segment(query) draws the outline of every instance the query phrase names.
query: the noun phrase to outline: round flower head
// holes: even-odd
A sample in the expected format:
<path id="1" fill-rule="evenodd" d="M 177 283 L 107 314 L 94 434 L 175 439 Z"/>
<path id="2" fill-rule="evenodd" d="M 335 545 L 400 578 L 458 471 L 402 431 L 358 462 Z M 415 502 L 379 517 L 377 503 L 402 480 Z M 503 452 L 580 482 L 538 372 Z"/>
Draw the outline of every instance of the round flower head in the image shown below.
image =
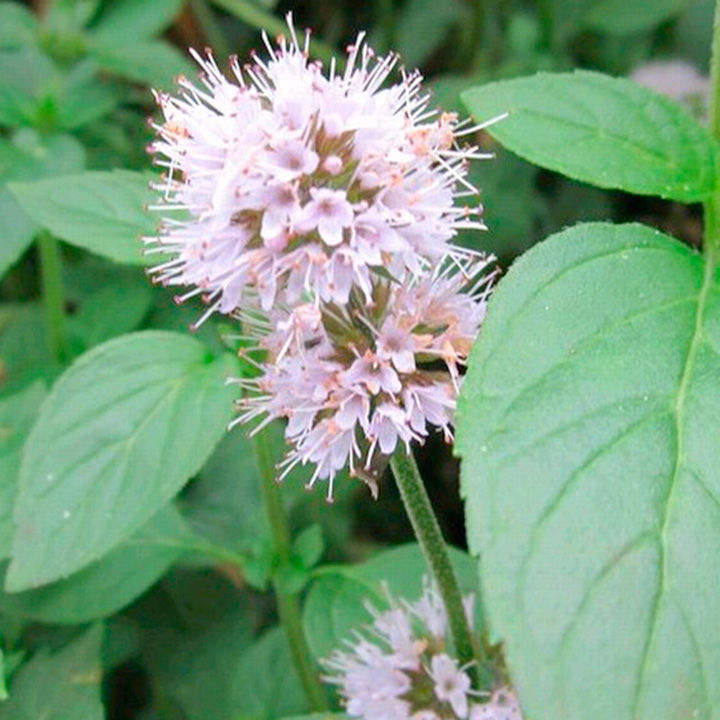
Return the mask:
<path id="1" fill-rule="evenodd" d="M 422 596 L 416 602 L 398 601 L 389 596 L 389 610 L 379 611 L 370 605 L 366 606 L 373 618 L 372 624 L 344 643 L 347 649 L 337 650 L 322 663 L 330 673 L 325 679 L 337 686 L 349 716 L 372 720 L 522 720 L 517 703 L 509 690 L 496 691 L 490 695 L 473 690 L 467 667 L 460 667 L 447 646 L 449 631 L 445 610 L 436 588 L 425 577 Z M 473 598 L 469 595 L 464 598 L 465 610 L 471 627 L 473 620 Z"/>
<path id="2" fill-rule="evenodd" d="M 180 77 L 178 95 L 156 94 L 165 122 L 154 124 L 158 137 L 149 148 L 166 172 L 157 211 L 186 211 L 164 219 L 159 237 L 146 238 L 149 252 L 171 256 L 150 271 L 158 282 L 190 287 L 177 301 L 199 294 L 209 303 L 205 316 L 215 311 L 230 313 L 243 303 L 250 287 L 266 311 L 277 299 L 293 305 L 306 293 L 340 305 L 348 302 L 352 286 L 358 287 L 369 303 L 377 268 L 399 277 L 406 272 L 418 274 L 447 254 L 463 254 L 447 244 L 460 228 L 483 228 L 479 203 L 457 204 L 458 199 L 478 194 L 466 179 L 468 159 L 483 156 L 475 147 L 458 147 L 455 141 L 480 129 L 459 123 L 455 115 L 431 110 L 418 73 L 402 74 L 399 83 L 384 83 L 397 64 L 396 55 L 377 58 L 360 36 L 348 52 L 345 69 L 340 73 L 333 62 L 327 71 L 308 57 L 308 34 L 301 43 L 288 16 L 289 39 L 281 37 L 275 47 L 265 38 L 269 56 L 243 68 L 232 58 L 229 78 L 221 72 L 211 55 L 193 54 L 203 70 L 201 86 Z"/>
<path id="3" fill-rule="evenodd" d="M 455 264 L 441 265 L 425 277 L 408 276 L 402 285 L 390 279 L 375 280 L 369 304 L 355 288 L 348 304 L 306 303 L 291 309 L 277 309 L 267 318 L 251 311 L 239 312 L 245 324 L 264 334 L 259 345 L 269 356 L 260 366 L 261 376 L 237 381 L 248 391 L 240 405 L 245 409 L 236 422 L 264 417 L 256 431 L 276 418 L 287 418 L 285 434 L 291 448 L 283 464 L 282 479 L 297 463 L 316 465 L 310 487 L 319 479 L 328 480 L 328 499 L 332 498 L 334 475 L 345 467 L 369 484 L 374 496 L 377 492 L 377 479 L 397 446 L 425 440 L 432 425 L 440 429 L 449 441 L 452 437 L 451 428 L 459 382 L 459 366 L 464 363 L 485 314 L 485 302 L 492 276 L 487 270 L 487 260 L 478 258 L 458 268 Z"/>

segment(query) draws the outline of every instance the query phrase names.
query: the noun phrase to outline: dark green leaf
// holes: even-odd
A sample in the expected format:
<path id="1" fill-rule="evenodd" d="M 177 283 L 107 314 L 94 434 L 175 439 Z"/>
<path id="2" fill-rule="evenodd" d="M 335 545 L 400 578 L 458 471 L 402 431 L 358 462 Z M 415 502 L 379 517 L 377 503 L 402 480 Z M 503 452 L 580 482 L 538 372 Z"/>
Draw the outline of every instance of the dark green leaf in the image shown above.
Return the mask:
<path id="1" fill-rule="evenodd" d="M 98 74 L 98 68 L 95 63 L 88 60 L 76 64 L 73 68 L 63 79 L 62 89 L 57 97 L 57 123 L 60 128 L 71 130 L 77 129 L 97 120 L 110 112 L 121 103 L 124 95 L 123 88 L 100 78 Z"/>
<path id="2" fill-rule="evenodd" d="M 102 68 L 128 80 L 156 88 L 171 89 L 180 74 L 191 75 L 196 71 L 188 59 L 175 48 L 164 41 L 157 40 L 130 45 L 110 46 L 100 43 L 91 49 L 92 55 Z"/>
<path id="3" fill-rule="evenodd" d="M 99 19 L 97 25 L 90 30 L 94 42 L 116 46 L 125 46 L 136 45 L 138 41 L 152 37 L 162 31 L 170 24 L 182 5 L 182 0 L 154 0 L 150 3 L 145 0 L 114 0 L 106 5 L 106 9 Z"/>
<path id="4" fill-rule="evenodd" d="M 50 377 L 54 371 L 54 359 L 49 351 L 45 337 L 45 312 L 40 302 L 0 305 L 0 369 L 11 388 L 33 379 Z"/>
<path id="5" fill-rule="evenodd" d="M 0 276 L 15 262 L 30 243 L 37 227 L 19 206 L 5 186 L 9 181 L 26 181 L 62 175 L 79 171 L 84 166 L 85 154 L 82 145 L 69 135 L 42 137 L 33 130 L 24 129 L 17 132 L 11 141 L 0 138 L 0 216 L 2 220 L 0 235 Z"/>
<path id="6" fill-rule="evenodd" d="M 368 601 L 378 608 L 385 608 L 387 604 L 387 589 L 396 597 L 411 600 L 418 599 L 422 592 L 422 579 L 428 572 L 426 563 L 418 545 L 408 544 L 380 552 L 365 563 L 349 566 L 336 566 L 321 568 L 310 590 L 304 607 L 303 618 L 304 625 L 311 650 L 316 657 L 326 657 L 356 630 L 369 623 L 372 619 L 365 606 Z M 457 572 L 462 590 L 466 593 L 477 593 L 477 576 L 473 559 L 461 551 L 450 548 L 452 562 Z"/>
<path id="7" fill-rule="evenodd" d="M 702 201 L 715 190 L 718 164 L 716 145 L 707 132 L 678 104 L 630 81 L 583 71 L 571 73 L 545 74 L 494 83 L 465 91 L 463 100 L 477 120 L 484 121 L 506 112 L 510 116 L 490 127 L 489 132 L 505 146 L 530 162 L 591 184 L 686 202 Z"/>
<path id="8" fill-rule="evenodd" d="M 20 467 L 22 447 L 37 415 L 40 406 L 47 392 L 45 383 L 38 380 L 20 392 L 8 397 L 0 398 L 0 559 L 5 558 L 9 555 L 13 532 L 12 509 L 17 489 L 18 472 Z"/>
<path id="9" fill-rule="evenodd" d="M 101 625 L 96 625 L 58 652 L 52 653 L 45 649 L 39 651 L 14 675 L 10 689 L 10 699 L 0 705 L 0 720 L 104 720 L 105 716 L 101 696 L 101 680 L 100 651 L 103 631 Z"/>
<path id="10" fill-rule="evenodd" d="M 98 561 L 65 579 L 37 589 L 19 593 L 7 593 L 0 591 L 0 610 L 17 616 L 50 623 L 77 624 L 111 615 L 134 600 L 159 578 L 184 551 L 190 533 L 177 511 L 170 505 L 162 510 L 145 526 Z"/>
<path id="11" fill-rule="evenodd" d="M 720 627 L 716 615 L 720 564 L 720 459 L 713 432 L 720 422 L 720 293 L 715 268 L 707 269 L 696 252 L 660 233 L 638 225 L 587 224 L 572 228 L 531 249 L 513 268 L 493 296 L 480 342 L 473 351 L 459 406 L 457 447 L 463 459 L 462 490 L 467 502 L 468 538 L 475 553 L 479 553 L 485 604 L 493 641 L 501 641 L 528 716 L 558 720 L 668 720 L 717 718 L 720 711 Z"/>
<path id="12" fill-rule="evenodd" d="M 434 53 L 445 39 L 450 29 L 459 19 L 460 7 L 456 0 L 447 0 L 441 3 L 434 0 L 409 0 L 403 5 L 397 21 L 396 47 L 392 49 L 398 51 L 403 63 L 410 68 L 418 67 Z"/>
<path id="13" fill-rule="evenodd" d="M 45 20 L 46 28 L 54 33 L 64 34 L 77 32 L 83 29 L 96 13 L 100 0 L 51 0 Z"/>
<path id="14" fill-rule="evenodd" d="M 585 26 L 608 34 L 626 35 L 649 30 L 674 16 L 679 14 L 685 4 L 685 0 L 655 0 L 651 3 L 642 3 L 623 0 L 602 0 L 594 3 L 585 19 Z"/>
<path id="15" fill-rule="evenodd" d="M 151 177 L 146 174 L 125 170 L 115 170 L 110 172 L 96 171 L 65 177 L 60 180 L 43 180 L 33 183 L 11 184 L 11 191 L 27 214 L 39 224 L 66 241 L 119 262 L 144 264 L 140 236 L 155 234 L 155 219 L 144 208 L 154 195 L 147 187 Z"/>
<path id="16" fill-rule="evenodd" d="M 0 701 L 7 700 L 9 696 L 7 690 L 6 684 L 5 669 L 4 654 L 1 647 L 0 650 Z"/>
<path id="17" fill-rule="evenodd" d="M 40 415 L 26 444 L 20 475 L 20 487 L 15 509 L 16 532 L 6 586 L 11 592 L 29 589 L 65 577 L 98 559 L 152 517 L 197 472 L 225 432 L 236 390 L 225 385 L 225 378 L 237 370 L 231 357 L 212 358 L 202 344 L 187 336 L 167 332 L 149 331 L 120 337 L 92 349 L 73 364 L 58 381 L 41 408 Z"/>
<path id="18" fill-rule="evenodd" d="M 155 687 L 181 707 L 187 720 L 225 720 L 242 716 L 239 707 L 247 688 L 237 686 L 235 679 L 238 665 L 252 643 L 252 619 L 242 607 L 229 615 L 216 619 L 212 626 L 199 633 L 170 631 L 153 627 L 146 633 L 145 650 L 146 661 Z M 277 674 L 287 674 L 287 667 L 282 667 L 282 673 Z"/>

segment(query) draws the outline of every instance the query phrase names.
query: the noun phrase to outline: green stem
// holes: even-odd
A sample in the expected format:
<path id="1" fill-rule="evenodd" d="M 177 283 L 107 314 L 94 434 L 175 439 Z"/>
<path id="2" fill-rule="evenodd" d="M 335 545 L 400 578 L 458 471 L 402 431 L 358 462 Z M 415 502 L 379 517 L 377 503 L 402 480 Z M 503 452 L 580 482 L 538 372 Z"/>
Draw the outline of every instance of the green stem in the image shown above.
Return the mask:
<path id="1" fill-rule="evenodd" d="M 711 133 L 716 139 L 720 139 L 720 0 L 716 0 L 713 29 L 712 50 L 710 73 L 711 75 L 711 90 L 710 107 L 709 128 Z"/>
<path id="2" fill-rule="evenodd" d="M 230 54 L 230 50 L 222 30 L 219 25 L 212 9 L 205 0 L 189 0 L 190 7 L 208 43 L 213 49 L 216 55 L 224 58 Z"/>
<path id="3" fill-rule="evenodd" d="M 720 140 L 720 0 L 716 0 L 713 29 L 712 51 L 710 72 L 711 88 L 709 115 L 709 131 L 716 140 Z M 713 196 L 704 205 L 704 252 L 707 266 L 715 267 L 718 253 L 720 249 L 720 190 L 717 190 Z"/>
<path id="4" fill-rule="evenodd" d="M 52 356 L 57 362 L 61 362 L 65 357 L 65 330 L 64 297 L 62 275 L 62 265 L 59 244 L 47 231 L 41 231 L 38 235 L 36 240 L 40 259 L 42 292 L 45 309 L 46 339 L 48 348 Z"/>
<path id="5" fill-rule="evenodd" d="M 474 669 L 480 689 L 488 689 L 492 684 L 492 675 L 488 661 L 480 644 L 473 635 L 468 623 L 456 574 L 450 560 L 447 548 L 413 455 L 400 447 L 391 458 L 391 467 L 411 524 L 444 603 L 456 652 L 461 665 L 478 662 Z"/>
<path id="6" fill-rule="evenodd" d="M 251 26 L 267 32 L 272 37 L 283 34 L 287 34 L 288 28 L 286 23 L 248 0 L 211 0 L 214 4 Z M 310 45 L 310 53 L 326 62 L 336 55 L 334 49 L 321 41 L 313 39 Z"/>
<path id="7" fill-rule="evenodd" d="M 318 671 L 311 657 L 302 626 L 299 598 L 297 593 L 290 594 L 285 592 L 274 582 L 279 617 L 287 638 L 292 660 L 313 712 L 329 710 L 326 694 L 320 681 Z M 261 478 L 262 494 L 276 554 L 282 564 L 288 563 L 291 555 L 291 536 L 279 488 L 275 480 L 275 469 L 267 432 L 260 432 L 253 438 L 257 464 Z"/>

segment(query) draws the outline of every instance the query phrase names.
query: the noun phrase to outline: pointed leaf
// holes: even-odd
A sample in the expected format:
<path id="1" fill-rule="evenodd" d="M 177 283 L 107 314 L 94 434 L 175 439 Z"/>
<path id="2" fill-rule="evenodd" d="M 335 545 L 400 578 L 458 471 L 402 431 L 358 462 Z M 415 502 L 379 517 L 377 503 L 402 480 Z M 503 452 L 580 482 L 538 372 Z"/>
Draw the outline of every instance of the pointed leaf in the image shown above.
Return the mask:
<path id="1" fill-rule="evenodd" d="M 146 331 L 117 338 L 98 346 L 78 359 L 59 379 L 44 403 L 25 447 L 15 510 L 16 533 L 5 587 L 14 592 L 46 584 L 71 574 L 100 558 L 149 519 L 196 473 L 224 434 L 236 392 L 224 382 L 237 368 L 231 356 L 213 358 L 199 341 L 172 332 Z"/>
<path id="2" fill-rule="evenodd" d="M 717 614 L 720 585 L 720 450 L 716 438 L 720 420 L 720 288 L 717 271 L 692 250 L 655 230 L 637 225 L 586 224 L 571 228 L 534 247 L 515 264 L 494 295 L 480 341 L 473 352 L 459 403 L 457 447 L 462 459 L 462 490 L 466 499 L 468 540 L 480 559 L 484 604 L 494 640 L 503 643 L 511 675 L 528 717 L 558 720 L 714 720 L 720 716 L 720 625 Z"/>

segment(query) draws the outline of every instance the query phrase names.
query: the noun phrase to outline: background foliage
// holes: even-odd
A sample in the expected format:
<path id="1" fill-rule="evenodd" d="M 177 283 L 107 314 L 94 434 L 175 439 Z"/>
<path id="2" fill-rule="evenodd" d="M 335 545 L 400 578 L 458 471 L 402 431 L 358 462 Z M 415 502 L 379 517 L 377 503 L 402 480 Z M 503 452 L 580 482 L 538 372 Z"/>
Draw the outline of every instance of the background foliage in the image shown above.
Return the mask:
<path id="1" fill-rule="evenodd" d="M 216 317 L 191 334 L 201 306 L 175 306 L 169 293 L 147 283 L 139 238 L 155 230 L 150 213 L 147 115 L 155 112 L 148 87 L 170 88 L 177 73 L 194 74 L 184 48 L 211 45 L 219 57 L 257 47 L 260 26 L 275 34 L 290 8 L 300 26 L 312 26 L 322 58 L 366 29 L 379 52 L 392 48 L 424 72 L 439 104 L 483 119 L 511 108 L 519 112 L 480 140 L 498 156 L 472 170 L 483 194 L 489 232 L 460 241 L 496 252 L 503 268 L 546 235 L 560 232 L 517 264 L 497 299 L 498 310 L 489 323 L 468 395 L 483 412 L 470 431 L 478 453 L 494 433 L 493 452 L 468 459 L 467 477 L 493 474 L 470 507 L 470 539 L 476 549 L 493 536 L 493 518 L 503 518 L 505 532 L 484 565 L 483 586 L 493 606 L 491 632 L 509 640 L 509 658 L 533 717 L 623 717 L 630 702 L 651 716 L 667 709 L 662 693 L 602 687 L 603 663 L 581 678 L 566 678 L 567 667 L 587 671 L 585 647 L 602 642 L 608 621 L 591 601 L 601 580 L 627 584 L 632 601 L 620 608 L 630 644 L 645 646 L 650 670 L 657 642 L 678 647 L 675 665 L 652 671 L 689 682 L 688 702 L 705 692 L 701 717 L 712 717 L 718 675 L 694 672 L 719 641 L 714 634 L 677 631 L 683 623 L 695 628 L 718 588 L 682 574 L 697 560 L 692 547 L 713 548 L 712 517 L 698 516 L 685 503 L 702 489 L 684 474 L 670 514 L 659 499 L 668 488 L 613 486 L 635 468 L 662 476 L 680 454 L 671 437 L 679 392 L 705 413 L 715 393 L 716 286 L 702 278 L 698 205 L 717 185 L 716 147 L 688 114 L 654 94 L 592 73 L 568 74 L 574 67 L 623 76 L 648 59 L 683 56 L 704 73 L 709 56 L 713 4 L 707 0 L 508 0 L 377 0 L 373 3 L 253 0 L 53 0 L 0 3 L 0 552 L 5 578 L 0 600 L 1 656 L 0 719 L 273 720 L 308 711 L 268 589 L 275 562 L 261 504 L 258 463 L 241 427 L 226 435 L 234 394 L 221 380 L 242 372 L 227 323 Z M 332 509 L 296 475 L 281 490 L 294 527 L 291 560 L 280 576 L 280 587 L 304 593 L 304 622 L 312 651 L 320 657 L 367 617 L 363 598 L 383 603 L 382 580 L 397 594 L 417 594 L 423 564 L 391 481 L 384 484 L 376 504 L 358 482 L 341 482 Z M 466 546 L 455 462 L 441 442 L 420 450 L 422 467 L 448 539 Z M 559 462 L 581 462 L 566 447 L 582 445 L 582 434 L 616 444 L 579 493 L 553 516 L 532 493 L 552 492 Z M 55 337 L 41 297 L 56 247 L 55 290 L 62 290 L 62 333 Z M 693 340 L 700 293 L 709 310 L 697 371 L 685 372 L 683 349 Z M 710 466 L 716 458 L 691 429 L 681 454 Z M 594 692 L 596 715 L 555 705 L 569 686 L 583 702 Z M 465 589 L 477 587 L 476 563 L 459 550 L 453 555 Z M 588 118 L 623 118 L 623 137 L 598 136 Z M 577 536 L 592 550 L 581 567 L 561 552 Z M 607 221 L 643 221 L 677 239 L 632 224 L 621 233 L 607 225 L 567 225 Z M 588 408 L 589 383 L 602 384 L 610 405 Z M 674 604 L 664 591 L 669 579 L 692 595 Z M 542 328 L 543 346 L 522 346 L 527 328 Z M 555 654 L 570 623 L 578 625 L 565 656 Z M 533 81 L 512 79 L 539 71 L 562 73 Z M 702 570 L 707 579 L 720 577 L 710 559 Z M 578 294 L 577 287 L 599 289 L 600 296 Z M 522 378 L 505 376 L 508 367 L 522 368 Z M 620 577 L 607 571 L 614 557 Z M 580 520 L 590 506 L 593 523 Z M 612 646 L 601 660 L 613 663 Z"/>

